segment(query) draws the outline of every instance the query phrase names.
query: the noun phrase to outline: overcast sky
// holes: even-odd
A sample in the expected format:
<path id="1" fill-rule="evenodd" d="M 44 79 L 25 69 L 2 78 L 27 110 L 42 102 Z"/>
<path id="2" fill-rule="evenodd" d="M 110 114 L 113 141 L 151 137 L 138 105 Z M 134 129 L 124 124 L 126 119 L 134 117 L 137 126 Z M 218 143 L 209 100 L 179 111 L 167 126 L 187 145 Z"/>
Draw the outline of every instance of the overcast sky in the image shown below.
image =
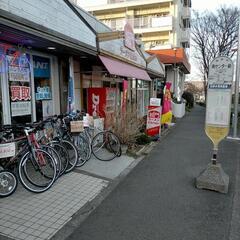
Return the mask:
<path id="1" fill-rule="evenodd" d="M 232 5 L 239 6 L 240 8 L 240 0 L 192 0 L 192 3 L 193 9 L 199 10 L 203 10 L 207 9 L 210 10 L 214 9 L 220 5 L 224 5 L 222 4 L 228 5 Z M 106 0 L 78 0 L 83 7 L 86 6 L 94 5 L 98 5 L 102 3 L 106 2 Z"/>
<path id="2" fill-rule="evenodd" d="M 218 6 L 223 5 L 229 6 L 230 5 L 239 6 L 240 8 L 240 0 L 192 0 L 192 8 L 196 10 L 212 10 L 217 8 Z"/>

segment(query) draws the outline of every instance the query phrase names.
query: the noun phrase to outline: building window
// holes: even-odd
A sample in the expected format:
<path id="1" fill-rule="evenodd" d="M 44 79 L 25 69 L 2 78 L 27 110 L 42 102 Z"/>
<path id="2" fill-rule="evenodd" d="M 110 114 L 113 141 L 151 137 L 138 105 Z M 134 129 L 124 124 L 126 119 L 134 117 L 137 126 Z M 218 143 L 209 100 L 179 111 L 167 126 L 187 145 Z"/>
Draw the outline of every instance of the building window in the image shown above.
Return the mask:
<path id="1" fill-rule="evenodd" d="M 183 27 L 186 28 L 190 28 L 191 27 L 190 23 L 190 19 L 188 18 L 184 18 L 183 21 Z"/>

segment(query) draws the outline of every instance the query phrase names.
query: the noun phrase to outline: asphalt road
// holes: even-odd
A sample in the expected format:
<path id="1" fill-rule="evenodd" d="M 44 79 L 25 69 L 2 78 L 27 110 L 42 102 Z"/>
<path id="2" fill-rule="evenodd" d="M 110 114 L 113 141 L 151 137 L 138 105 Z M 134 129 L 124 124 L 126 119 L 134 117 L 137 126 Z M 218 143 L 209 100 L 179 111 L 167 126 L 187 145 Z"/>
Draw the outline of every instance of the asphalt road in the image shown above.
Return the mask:
<path id="1" fill-rule="evenodd" d="M 230 178 L 230 182 L 229 193 L 225 195 L 211 191 L 195 189 L 195 179 L 206 166 L 209 162 L 211 158 L 211 143 L 206 136 L 204 132 L 204 119 L 205 109 L 200 107 L 195 107 L 195 109 L 183 119 L 179 121 L 177 125 L 163 141 L 159 143 L 149 155 L 141 162 L 133 170 L 114 190 L 103 202 L 68 238 L 72 240 L 78 239 L 85 240 L 194 240 L 224 240 L 228 239 L 232 213 L 232 203 L 235 184 L 235 177 L 237 166 L 237 157 L 240 151 L 238 143 L 225 140 L 220 144 L 219 159 L 222 162 L 223 168 Z"/>

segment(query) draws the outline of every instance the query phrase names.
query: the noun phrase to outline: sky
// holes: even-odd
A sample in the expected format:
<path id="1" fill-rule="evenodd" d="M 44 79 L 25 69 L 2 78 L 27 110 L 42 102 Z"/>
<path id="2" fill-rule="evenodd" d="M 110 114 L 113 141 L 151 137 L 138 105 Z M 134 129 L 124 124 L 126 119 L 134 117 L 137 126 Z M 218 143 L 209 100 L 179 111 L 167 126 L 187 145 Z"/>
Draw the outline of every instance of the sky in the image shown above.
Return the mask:
<path id="1" fill-rule="evenodd" d="M 229 6 L 230 5 L 239 6 L 240 8 L 240 0 L 192 0 L 192 8 L 195 10 L 203 11 L 207 9 L 208 10 L 213 10 L 217 8 L 218 6 L 223 5 Z"/>
<path id="2" fill-rule="evenodd" d="M 207 9 L 209 10 L 213 10 L 220 5 L 224 5 L 222 4 L 228 5 L 232 5 L 239 6 L 240 8 L 240 0 L 192 0 L 192 7 L 193 9 L 202 11 Z M 104 3 L 107 0 L 78 0 L 78 1 L 82 7 L 86 6 L 97 5 Z"/>

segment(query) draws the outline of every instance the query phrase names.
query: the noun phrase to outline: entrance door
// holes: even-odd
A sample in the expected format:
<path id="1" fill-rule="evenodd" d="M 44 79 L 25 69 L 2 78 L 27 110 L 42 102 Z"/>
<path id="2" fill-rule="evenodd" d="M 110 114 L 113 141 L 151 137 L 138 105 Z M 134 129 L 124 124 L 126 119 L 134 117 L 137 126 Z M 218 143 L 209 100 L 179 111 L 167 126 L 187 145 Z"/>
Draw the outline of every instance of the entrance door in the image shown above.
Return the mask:
<path id="1" fill-rule="evenodd" d="M 3 123 L 3 115 L 2 100 L 2 86 L 1 88 L 2 84 L 2 77 L 0 73 L 0 125 L 4 124 Z"/>
<path id="2" fill-rule="evenodd" d="M 34 86 L 35 90 L 36 112 L 36 117 L 37 121 L 39 121 L 53 115 L 52 91 L 51 74 L 51 59 L 46 57 L 37 56 L 33 56 L 34 72 Z"/>

